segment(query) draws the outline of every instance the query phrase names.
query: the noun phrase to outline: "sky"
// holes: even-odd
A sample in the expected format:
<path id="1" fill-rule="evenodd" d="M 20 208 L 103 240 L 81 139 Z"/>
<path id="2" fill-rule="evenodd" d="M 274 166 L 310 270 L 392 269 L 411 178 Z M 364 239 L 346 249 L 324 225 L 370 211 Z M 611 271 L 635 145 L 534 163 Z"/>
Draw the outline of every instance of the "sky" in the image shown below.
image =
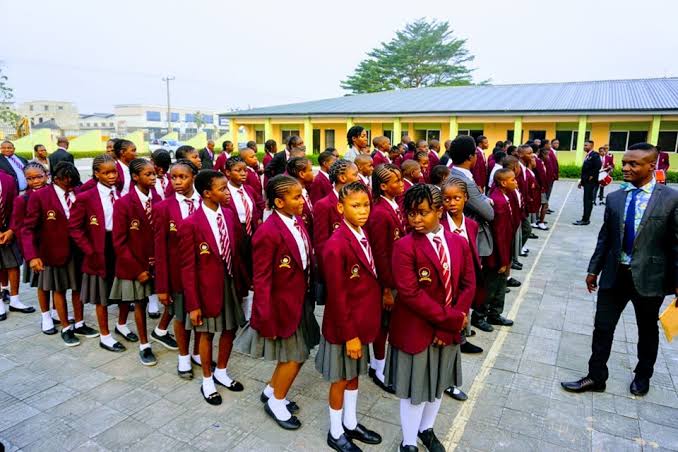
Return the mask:
<path id="1" fill-rule="evenodd" d="M 449 22 L 457 37 L 467 39 L 467 48 L 474 57 L 474 81 L 489 80 L 494 84 L 547 82 L 678 76 L 678 36 L 674 22 L 678 14 L 677 0 L 477 0 L 472 2 L 453 0 L 381 0 L 249 1 L 173 0 L 72 0 L 24 2 L 0 0 L 0 63 L 18 102 L 41 99 L 73 101 L 81 113 L 112 112 L 115 104 L 141 103 L 166 105 L 165 75 L 173 76 L 171 95 L 173 105 L 225 111 L 342 96 L 347 93 L 339 86 L 371 49 L 392 38 L 396 30 L 421 17 Z"/>

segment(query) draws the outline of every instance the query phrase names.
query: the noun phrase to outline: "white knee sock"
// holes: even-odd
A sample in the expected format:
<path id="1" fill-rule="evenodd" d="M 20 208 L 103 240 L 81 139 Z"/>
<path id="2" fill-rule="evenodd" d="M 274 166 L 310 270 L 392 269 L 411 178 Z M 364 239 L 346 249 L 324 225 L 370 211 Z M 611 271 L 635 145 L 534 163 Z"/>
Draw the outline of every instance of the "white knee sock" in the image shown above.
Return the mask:
<path id="1" fill-rule="evenodd" d="M 216 392 L 217 392 L 214 381 L 213 380 L 211 376 L 209 377 L 203 377 L 202 387 L 204 395 L 208 396 Z"/>
<path id="2" fill-rule="evenodd" d="M 131 332 L 127 326 L 127 324 L 118 324 L 117 326 L 117 330 L 122 334 L 126 336 L 130 334 L 130 332 Z"/>
<path id="3" fill-rule="evenodd" d="M 357 426 L 357 407 L 358 389 L 354 390 L 344 390 L 343 419 L 344 424 L 348 430 L 354 430 Z"/>
<path id="4" fill-rule="evenodd" d="M 375 369 L 377 378 L 383 383 L 384 383 L 385 379 L 384 371 L 385 367 L 385 358 L 383 359 L 376 359 L 376 367 Z"/>
<path id="5" fill-rule="evenodd" d="M 202 364 L 201 359 L 199 354 L 196 354 L 192 355 L 193 360 L 199 365 L 201 365 Z"/>
<path id="6" fill-rule="evenodd" d="M 284 421 L 291 419 L 291 413 L 287 409 L 284 399 L 276 399 L 274 395 L 273 397 L 269 398 L 267 403 L 269 407 L 274 414 L 277 419 Z"/>
<path id="7" fill-rule="evenodd" d="M 184 372 L 191 370 L 190 355 L 178 355 L 178 370 Z"/>
<path id="8" fill-rule="evenodd" d="M 153 294 L 148 297 L 148 312 L 151 313 L 155 313 L 159 312 L 159 307 L 158 298 L 156 294 Z"/>
<path id="9" fill-rule="evenodd" d="M 0 298 L 0 315 L 5 314 L 6 312 L 4 303 Z"/>
<path id="10" fill-rule="evenodd" d="M 110 333 L 107 335 L 100 335 L 100 341 L 101 343 L 110 347 L 114 346 L 117 342 L 112 336 Z"/>
<path id="11" fill-rule="evenodd" d="M 400 399 L 400 414 L 401 426 L 403 434 L 403 445 L 417 446 L 417 434 L 420 425 L 425 404 L 421 403 L 418 405 L 412 405 L 410 399 Z"/>
<path id="12" fill-rule="evenodd" d="M 54 328 L 54 323 L 52 317 L 51 317 L 49 312 L 43 312 L 45 313 L 41 313 L 41 317 L 42 329 L 44 331 L 50 330 L 50 329 Z"/>
<path id="13" fill-rule="evenodd" d="M 429 429 L 433 428 L 439 410 L 441 405 L 441 399 L 437 398 L 434 402 L 427 402 L 423 403 L 424 407 L 421 420 L 419 427 L 419 433 Z"/>
<path id="14" fill-rule="evenodd" d="M 10 306 L 16 308 L 21 309 L 25 309 L 27 306 L 23 304 L 20 300 L 19 295 L 11 295 L 10 298 Z"/>
<path id="15" fill-rule="evenodd" d="M 335 410 L 329 407 L 330 421 L 330 433 L 334 439 L 338 439 L 344 432 L 342 424 L 342 411 L 346 411 L 341 409 L 339 410 Z"/>
<path id="16" fill-rule="evenodd" d="M 269 384 L 267 384 L 263 391 L 263 393 L 266 397 L 270 398 L 273 397 L 274 393 L 274 388 Z"/>
<path id="17" fill-rule="evenodd" d="M 213 374 L 214 378 L 218 380 L 218 382 L 219 382 L 227 386 L 231 385 L 233 381 L 228 374 L 226 369 L 215 368 L 215 370 Z"/>

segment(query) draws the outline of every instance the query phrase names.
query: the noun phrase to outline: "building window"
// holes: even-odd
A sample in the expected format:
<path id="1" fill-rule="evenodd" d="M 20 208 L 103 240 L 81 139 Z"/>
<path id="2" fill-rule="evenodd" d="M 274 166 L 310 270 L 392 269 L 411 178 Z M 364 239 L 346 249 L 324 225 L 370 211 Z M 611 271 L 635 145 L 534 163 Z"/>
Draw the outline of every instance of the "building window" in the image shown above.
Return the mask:
<path id="1" fill-rule="evenodd" d="M 146 120 L 149 121 L 161 121 L 161 113 L 158 111 L 147 111 L 146 114 Z"/>
<path id="2" fill-rule="evenodd" d="M 426 130 L 426 139 L 429 143 L 432 140 L 440 140 L 440 130 Z"/>
<path id="3" fill-rule="evenodd" d="M 678 131 L 662 131 L 664 132 L 659 132 L 659 136 L 657 144 L 663 151 L 672 152 L 678 152 Z"/>
<path id="4" fill-rule="evenodd" d="M 194 114 L 185 113 L 185 122 L 195 122 L 195 118 Z"/>
<path id="5" fill-rule="evenodd" d="M 559 151 L 566 151 L 575 150 L 577 145 L 578 131 L 564 130 L 557 130 L 556 133 L 555 139 L 559 140 L 560 144 L 558 150 Z M 585 140 L 590 140 L 590 131 L 586 131 Z"/>
<path id="6" fill-rule="evenodd" d="M 609 137 L 609 145 L 611 151 L 623 151 L 627 150 L 629 146 L 638 143 L 647 141 L 647 131 L 611 131 Z"/>
<path id="7" fill-rule="evenodd" d="M 529 130 L 528 136 L 528 140 L 533 140 L 537 139 L 542 140 L 542 141 L 546 139 L 546 131 L 544 130 Z"/>
<path id="8" fill-rule="evenodd" d="M 265 140 L 264 137 L 264 131 L 260 130 L 256 130 L 255 133 L 255 140 L 257 144 L 263 144 Z"/>
<path id="9" fill-rule="evenodd" d="M 109 127 L 114 127 L 114 123 L 112 122 L 110 122 L 109 125 Z"/>
<path id="10" fill-rule="evenodd" d="M 320 129 L 313 129 L 312 133 L 313 139 L 313 147 L 312 151 L 315 155 L 320 153 Z"/>
<path id="11" fill-rule="evenodd" d="M 32 111 L 30 112 L 34 111 L 34 107 L 33 105 L 29 105 L 29 111 Z"/>
<path id="12" fill-rule="evenodd" d="M 90 122 L 86 123 L 86 127 L 90 127 L 90 123 L 88 123 Z"/>
<path id="13" fill-rule="evenodd" d="M 326 148 L 331 147 L 335 147 L 335 130 L 333 129 L 326 129 L 325 132 L 325 146 Z"/>
<path id="14" fill-rule="evenodd" d="M 96 123 L 93 123 L 93 127 L 98 127 L 98 123 L 94 122 Z"/>
<path id="15" fill-rule="evenodd" d="M 384 130 L 384 136 L 388 138 L 391 142 L 392 144 L 392 138 L 393 134 L 392 130 Z"/>
<path id="16" fill-rule="evenodd" d="M 49 111 L 49 109 L 48 105 L 44 105 L 44 111 Z"/>
<path id="17" fill-rule="evenodd" d="M 63 106 L 58 106 L 58 108 L 57 106 L 58 110 L 63 110 L 64 109 Z"/>
<path id="18" fill-rule="evenodd" d="M 299 130 L 282 130 L 282 145 L 286 145 L 289 138 L 294 135 L 298 136 L 300 135 Z"/>
<path id="19" fill-rule="evenodd" d="M 209 114 L 203 114 L 202 117 L 205 124 L 213 124 L 213 115 Z"/>
<path id="20" fill-rule="evenodd" d="M 170 121 L 173 122 L 179 122 L 180 120 L 180 114 L 175 112 L 171 112 L 170 115 Z"/>

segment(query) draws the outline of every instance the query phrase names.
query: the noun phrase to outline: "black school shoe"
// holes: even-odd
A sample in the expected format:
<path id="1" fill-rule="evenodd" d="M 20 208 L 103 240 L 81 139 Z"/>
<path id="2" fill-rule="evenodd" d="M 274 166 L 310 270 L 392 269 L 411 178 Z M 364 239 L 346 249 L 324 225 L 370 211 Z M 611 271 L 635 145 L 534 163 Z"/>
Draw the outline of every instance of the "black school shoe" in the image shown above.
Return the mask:
<path id="1" fill-rule="evenodd" d="M 511 288 L 512 287 L 520 287 L 522 283 L 514 278 L 510 277 L 507 281 L 507 287 Z"/>
<path id="2" fill-rule="evenodd" d="M 359 423 L 358 422 L 355 429 L 351 430 L 344 425 L 343 426 L 345 434 L 348 439 L 352 441 L 356 440 L 364 443 L 374 445 L 382 443 L 382 438 L 379 434 L 374 431 L 368 429 Z"/>
<path id="3" fill-rule="evenodd" d="M 473 318 L 472 316 L 471 325 L 485 332 L 490 332 L 494 331 L 494 328 L 483 318 Z"/>
<path id="4" fill-rule="evenodd" d="M 446 394 L 454 399 L 458 401 L 466 401 L 468 398 L 467 394 L 462 391 L 461 389 L 454 387 L 456 386 L 451 386 L 448 388 L 444 390 L 445 394 Z"/>
<path id="5" fill-rule="evenodd" d="M 346 433 L 342 434 L 337 440 L 333 438 L 330 432 L 328 432 L 327 437 L 327 443 L 329 447 L 336 451 L 341 452 L 361 452 L 361 449 L 357 446 L 347 437 Z"/>
<path id="6" fill-rule="evenodd" d="M 492 325 L 505 326 L 512 326 L 514 323 L 514 321 L 506 318 L 500 315 L 495 317 L 489 317 L 488 315 L 487 322 Z"/>
<path id="7" fill-rule="evenodd" d="M 10 305 L 9 307 L 9 311 L 12 312 L 17 312 L 26 314 L 30 313 L 34 313 L 36 311 L 34 307 L 18 308 L 14 307 Z"/>
<path id="8" fill-rule="evenodd" d="M 81 336 L 83 336 L 89 338 L 94 338 L 99 336 L 99 332 L 83 323 L 81 327 L 73 329 L 74 334 Z"/>
<path id="9" fill-rule="evenodd" d="M 465 342 L 461 344 L 460 345 L 460 349 L 461 353 L 471 354 L 475 354 L 482 353 L 483 349 L 480 347 L 473 344 L 468 341 Z"/>
<path id="10" fill-rule="evenodd" d="M 76 338 L 72 327 L 67 330 L 62 330 L 61 335 L 62 339 L 67 347 L 72 347 L 80 345 L 80 339 Z"/>
<path id="11" fill-rule="evenodd" d="M 0 321 L 3 321 L 7 319 L 7 314 L 5 313 L 1 314 L 0 315 Z"/>
<path id="12" fill-rule="evenodd" d="M 139 354 L 141 363 L 145 366 L 154 366 L 157 364 L 157 360 L 151 348 L 149 347 L 142 350 L 140 350 Z"/>
<path id="13" fill-rule="evenodd" d="M 156 334 L 155 329 L 150 336 L 157 342 L 158 342 L 166 348 L 170 350 L 178 350 L 178 345 L 176 341 L 172 335 L 168 332 L 162 336 Z"/>
<path id="14" fill-rule="evenodd" d="M 401 443 L 399 447 L 399 451 L 402 452 L 418 452 L 418 447 L 410 445 L 408 445 L 406 446 Z"/>
<path id="15" fill-rule="evenodd" d="M 301 423 L 297 417 L 293 415 L 287 420 L 279 420 L 272 411 L 267 403 L 263 406 L 266 413 L 270 417 L 282 428 L 286 430 L 297 430 L 301 427 Z"/>
<path id="16" fill-rule="evenodd" d="M 215 406 L 221 405 L 222 401 L 222 399 L 221 395 L 217 392 L 215 392 L 209 395 L 205 395 L 202 385 L 200 387 L 200 391 L 203 397 L 208 404 Z"/>
<path id="17" fill-rule="evenodd" d="M 8 289 L 3 289 L 1 293 L 2 299 L 3 302 L 8 303 L 10 302 L 10 294 Z"/>
<path id="18" fill-rule="evenodd" d="M 390 394 L 395 394 L 395 389 L 390 385 L 388 385 L 383 382 L 376 376 L 376 372 L 372 372 L 371 378 L 374 384 L 384 391 Z"/>
<path id="19" fill-rule="evenodd" d="M 178 376 L 182 379 L 188 380 L 192 380 L 194 376 L 193 371 L 194 370 L 190 369 L 187 371 L 183 371 L 179 370 L 179 368 L 177 365 L 177 372 Z"/>
<path id="20" fill-rule="evenodd" d="M 47 330 L 43 330 L 41 324 L 41 332 L 46 335 L 53 335 L 57 334 L 57 330 L 54 326 L 51 328 Z M 0 320 L 4 320 L 2 319 L 0 319 Z"/>
<path id="21" fill-rule="evenodd" d="M 244 389 L 243 385 L 239 382 L 235 380 L 232 380 L 231 384 L 227 385 L 219 381 L 213 373 L 213 380 L 216 384 L 224 387 L 230 391 L 235 392 L 242 392 Z"/>
<path id="22" fill-rule="evenodd" d="M 291 414 L 295 414 L 299 412 L 300 411 L 300 407 L 293 401 L 289 401 L 286 406 L 286 407 Z M 260 401 L 264 404 L 268 403 L 269 398 L 270 397 L 266 396 L 263 392 L 260 395 Z"/>
<path id="23" fill-rule="evenodd" d="M 107 345 L 101 342 L 99 342 L 99 346 L 103 349 L 112 352 L 116 353 L 120 353 L 126 351 L 126 347 L 122 344 L 121 343 L 116 341 L 112 346 Z"/>
<path id="24" fill-rule="evenodd" d="M 132 331 L 127 335 L 124 334 L 118 330 L 117 326 L 113 329 L 115 333 L 120 335 L 126 340 L 129 342 L 138 342 L 139 340 L 138 336 L 133 332 Z"/>
<path id="25" fill-rule="evenodd" d="M 158 319 L 161 317 L 161 313 L 159 312 L 148 312 L 148 315 L 150 319 Z"/>
<path id="26" fill-rule="evenodd" d="M 437 438 L 432 428 L 418 433 L 418 436 L 429 452 L 445 452 L 445 448 L 441 442 Z"/>

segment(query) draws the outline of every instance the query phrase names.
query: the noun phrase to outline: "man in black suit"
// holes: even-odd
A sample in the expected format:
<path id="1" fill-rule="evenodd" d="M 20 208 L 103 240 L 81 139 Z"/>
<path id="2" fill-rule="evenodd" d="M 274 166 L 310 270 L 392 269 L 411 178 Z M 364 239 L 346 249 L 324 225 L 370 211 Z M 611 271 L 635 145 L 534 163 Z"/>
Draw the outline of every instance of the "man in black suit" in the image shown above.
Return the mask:
<path id="1" fill-rule="evenodd" d="M 269 179 L 277 175 L 285 173 L 286 168 L 286 164 L 293 149 L 304 149 L 304 143 L 301 137 L 295 135 L 291 135 L 288 140 L 285 149 L 275 154 L 275 155 L 264 170 L 264 173 Z"/>
<path id="2" fill-rule="evenodd" d="M 654 171 L 658 155 L 656 149 L 648 143 L 640 143 L 630 147 L 623 156 L 622 165 L 624 183 L 620 189 L 608 195 L 606 205 L 603 224 L 599 233 L 597 245 L 589 264 L 586 282 L 589 293 L 598 289 L 598 277 L 600 273 L 600 291 L 598 295 L 588 375 L 577 381 L 560 383 L 564 389 L 573 392 L 604 391 L 608 374 L 607 363 L 611 350 L 615 328 L 624 309 L 630 299 L 634 307 L 638 329 L 638 363 L 634 371 L 635 377 L 629 389 L 634 396 L 647 394 L 658 350 L 658 314 L 665 295 L 678 293 L 678 191 L 657 183 L 654 177 Z"/>
<path id="3" fill-rule="evenodd" d="M 199 151 L 199 155 L 202 165 L 202 169 L 213 169 L 214 165 L 214 150 L 215 144 L 213 140 L 208 140 L 206 147 Z"/>
<path id="4" fill-rule="evenodd" d="M 592 211 L 596 188 L 598 185 L 598 177 L 602 162 L 599 154 L 593 150 L 594 142 L 588 139 L 584 144 L 584 149 L 587 153 L 581 171 L 581 179 L 577 188 L 583 188 L 584 192 L 583 197 L 583 214 L 582 219 L 572 223 L 575 225 L 581 226 L 590 224 L 590 216 Z"/>
<path id="5" fill-rule="evenodd" d="M 27 182 L 23 172 L 23 168 L 27 164 L 27 160 L 15 154 L 15 148 L 12 142 L 5 140 L 0 145 L 0 170 L 12 176 L 16 182 L 18 191 L 23 192 L 27 187 Z"/>
<path id="6" fill-rule="evenodd" d="M 69 146 L 69 140 L 65 137 L 59 137 L 57 140 L 57 144 L 58 148 L 55 152 L 51 153 L 48 158 L 51 170 L 53 170 L 59 162 L 64 161 L 74 164 L 74 159 L 72 155 L 67 150 Z"/>

